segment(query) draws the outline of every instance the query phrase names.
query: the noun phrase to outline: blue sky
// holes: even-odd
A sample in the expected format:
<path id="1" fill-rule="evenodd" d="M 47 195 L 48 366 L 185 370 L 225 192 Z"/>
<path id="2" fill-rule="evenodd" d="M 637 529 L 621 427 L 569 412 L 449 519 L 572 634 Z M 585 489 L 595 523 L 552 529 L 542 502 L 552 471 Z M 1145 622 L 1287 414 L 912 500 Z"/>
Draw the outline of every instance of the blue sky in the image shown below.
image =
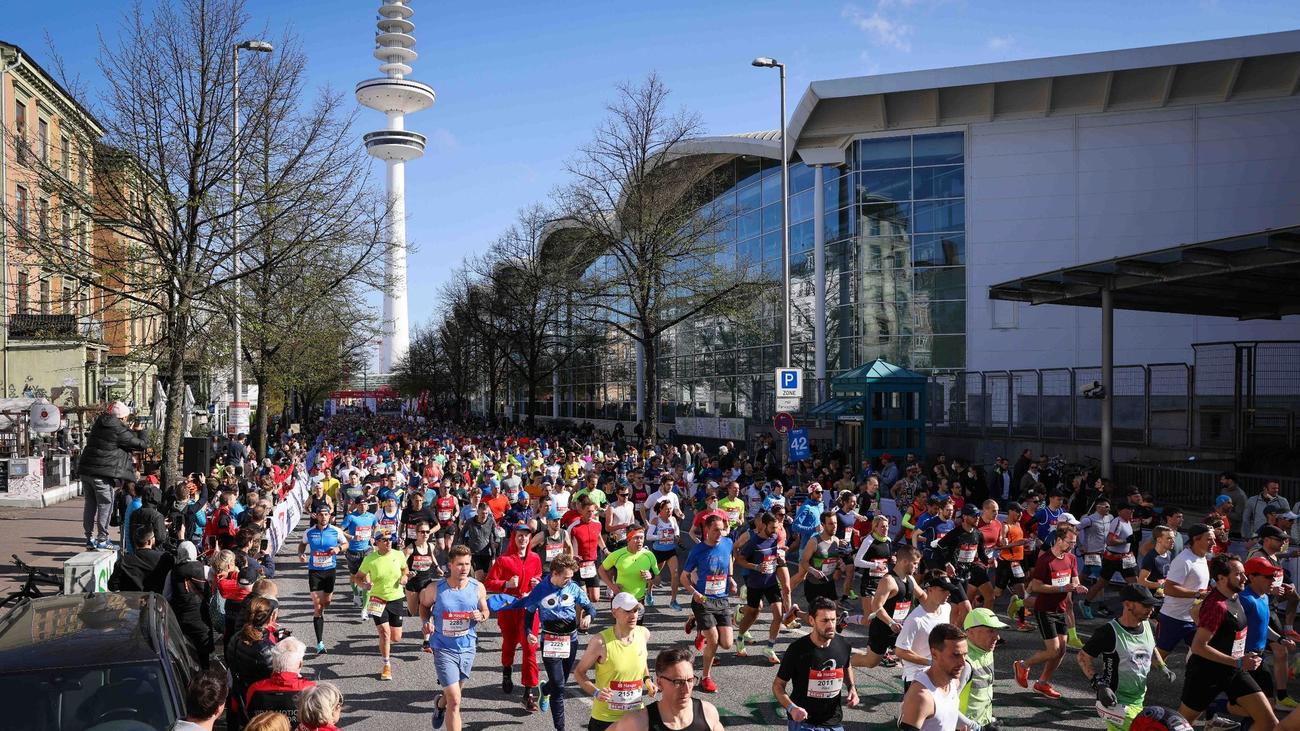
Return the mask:
<path id="1" fill-rule="evenodd" d="M 776 74 L 749 66 L 754 55 L 771 55 L 790 65 L 790 108 L 813 80 L 1181 42 L 1300 28 L 1300 2 L 1288 1 L 989 2 L 942 0 L 773 1 L 527 2 L 512 0 L 459 3 L 414 0 L 418 59 L 413 78 L 431 84 L 439 96 L 434 108 L 407 118 L 407 127 L 430 136 L 426 157 L 407 165 L 408 235 L 416 249 L 408 260 L 412 323 L 426 322 L 436 306 L 436 289 L 461 257 L 483 250 L 512 220 L 517 209 L 545 198 L 564 179 L 563 166 L 599 122 L 618 82 L 640 79 L 655 69 L 673 91 L 676 104 L 700 113 L 709 133 L 722 134 L 776 128 Z M 292 27 L 304 41 L 312 83 L 349 91 L 357 81 L 379 75 L 371 52 L 376 0 L 248 0 L 253 26 Z M 54 15 L 42 3 L 15 3 L 6 9 L 0 39 L 21 45 L 44 63 L 49 60 L 44 36 L 47 30 L 68 67 L 93 92 L 100 82 L 94 62 L 98 31 L 114 36 L 127 0 L 65 0 Z M 382 114 L 364 111 L 358 133 L 383 128 Z"/>

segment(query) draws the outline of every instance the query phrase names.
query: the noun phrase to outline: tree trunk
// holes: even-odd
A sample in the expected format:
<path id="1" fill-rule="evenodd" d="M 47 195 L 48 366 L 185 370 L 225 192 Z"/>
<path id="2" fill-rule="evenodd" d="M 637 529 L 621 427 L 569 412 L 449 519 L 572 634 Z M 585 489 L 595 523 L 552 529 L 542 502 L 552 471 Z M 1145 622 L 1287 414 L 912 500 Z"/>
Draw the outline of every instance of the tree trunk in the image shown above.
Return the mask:
<path id="1" fill-rule="evenodd" d="M 184 384 L 185 351 L 183 347 L 175 346 L 169 348 L 167 372 L 171 397 L 167 399 L 163 429 L 162 462 L 161 483 L 164 491 L 179 482 L 181 478 L 179 466 L 183 424 L 182 420 Z M 175 323 L 171 327 L 170 339 L 172 343 L 182 343 L 187 341 L 187 333 L 183 332 L 187 318 L 180 314 L 175 314 Z M 180 308 L 181 313 L 185 312 L 185 308 Z"/>
<path id="2" fill-rule="evenodd" d="M 644 362 L 644 375 L 645 381 L 643 411 L 643 438 L 654 439 L 657 419 L 657 338 L 653 336 L 643 333 L 642 347 Z"/>

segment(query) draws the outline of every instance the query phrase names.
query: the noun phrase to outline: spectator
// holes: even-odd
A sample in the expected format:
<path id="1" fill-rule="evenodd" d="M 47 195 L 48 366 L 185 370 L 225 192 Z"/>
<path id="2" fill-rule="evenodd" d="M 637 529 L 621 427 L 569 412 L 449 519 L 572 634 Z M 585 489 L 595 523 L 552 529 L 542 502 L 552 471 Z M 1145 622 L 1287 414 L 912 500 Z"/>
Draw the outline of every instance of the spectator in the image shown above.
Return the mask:
<path id="1" fill-rule="evenodd" d="M 271 653 L 272 676 L 251 685 L 245 696 L 245 705 L 248 715 L 253 716 L 266 712 L 278 713 L 296 726 L 298 719 L 297 698 L 300 691 L 313 687 L 315 683 L 304 678 L 301 673 L 306 647 L 302 641 L 292 637 L 288 637 L 276 644 Z"/>
<path id="2" fill-rule="evenodd" d="M 154 528 L 146 523 L 141 523 L 133 528 L 133 540 L 136 550 L 120 558 L 108 580 L 109 591 L 129 592 L 152 592 L 160 595 L 164 593 L 168 576 L 172 570 L 173 560 L 171 555 L 155 548 L 155 537 Z"/>
<path id="3" fill-rule="evenodd" d="M 127 423 L 131 413 L 130 407 L 120 401 L 114 401 L 106 412 L 96 418 L 79 458 L 77 468 L 82 484 L 84 498 L 83 525 L 87 548 L 115 548 L 109 539 L 108 530 L 115 497 L 115 489 L 122 483 L 137 479 L 130 453 L 145 449 L 147 443 L 139 430 L 128 428 Z"/>
<path id="4" fill-rule="evenodd" d="M 189 642 L 202 668 L 207 669 L 214 648 L 213 625 L 211 610 L 211 591 L 205 566 L 197 560 L 189 560 L 178 563 L 172 573 L 172 593 L 170 602 L 183 634 Z"/>
<path id="5" fill-rule="evenodd" d="M 893 457 L 890 453 L 886 452 L 880 456 L 882 465 L 880 477 L 880 484 L 882 489 L 891 489 L 896 481 L 900 478 L 899 468 L 895 463 Z"/>
<path id="6" fill-rule="evenodd" d="M 1228 516 L 1228 523 L 1229 535 L 1231 539 L 1242 539 L 1243 519 L 1246 507 L 1247 495 L 1238 483 L 1236 474 L 1230 472 L 1224 472 L 1219 475 L 1220 495 L 1225 495 L 1231 498 L 1232 508 Z"/>
<path id="7" fill-rule="evenodd" d="M 164 551 L 171 552 L 174 548 L 170 541 L 165 518 L 160 509 L 162 501 L 162 491 L 158 487 L 147 482 L 142 482 L 137 485 L 137 489 L 141 502 L 141 507 L 132 514 L 131 523 L 131 533 L 133 542 L 136 534 L 136 527 L 146 525 L 152 528 L 155 541 L 155 547 Z M 133 544 L 130 550 L 134 550 L 138 547 Z"/>
<path id="8" fill-rule="evenodd" d="M 337 724 L 341 715 L 344 699 L 336 686 L 327 682 L 321 682 L 303 691 L 298 698 L 298 717 L 301 731 L 338 731 Z"/>
<path id="9" fill-rule="evenodd" d="M 217 721 L 225 710 L 229 689 L 224 671 L 214 669 L 201 672 L 192 679 L 187 687 L 185 699 L 186 715 L 172 726 L 172 731 L 212 731 Z"/>
<path id="10" fill-rule="evenodd" d="M 253 716 L 245 727 L 244 731 L 291 731 L 290 720 L 283 714 L 272 711 L 266 711 Z"/>
<path id="11" fill-rule="evenodd" d="M 1242 536 L 1248 540 L 1254 539 L 1259 528 L 1266 524 L 1266 513 L 1270 507 L 1276 513 L 1287 513 L 1290 509 L 1290 502 L 1279 494 L 1280 484 L 1277 479 L 1268 479 L 1260 493 L 1247 499 L 1245 503 L 1243 514 L 1243 521 L 1240 532 Z"/>
<path id="12" fill-rule="evenodd" d="M 245 622 L 243 628 L 228 641 L 226 652 L 226 660 L 233 679 L 230 696 L 231 718 L 227 720 L 232 730 L 237 731 L 246 719 L 242 703 L 249 687 L 258 681 L 271 677 L 272 673 L 271 653 L 274 645 L 272 635 L 267 629 L 276 619 L 278 612 L 278 603 L 271 599 L 259 596 L 249 598 L 245 603 Z"/>

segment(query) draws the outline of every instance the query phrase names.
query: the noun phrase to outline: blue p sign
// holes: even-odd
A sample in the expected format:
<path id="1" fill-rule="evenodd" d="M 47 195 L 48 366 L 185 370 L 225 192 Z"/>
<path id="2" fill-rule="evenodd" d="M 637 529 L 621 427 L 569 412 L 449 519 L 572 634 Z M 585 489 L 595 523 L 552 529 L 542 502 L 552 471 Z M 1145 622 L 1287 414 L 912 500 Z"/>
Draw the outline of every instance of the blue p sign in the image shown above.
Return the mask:
<path id="1" fill-rule="evenodd" d="M 798 388 L 798 373 L 795 371 L 786 371 L 782 373 L 782 382 L 781 384 L 782 388 Z"/>

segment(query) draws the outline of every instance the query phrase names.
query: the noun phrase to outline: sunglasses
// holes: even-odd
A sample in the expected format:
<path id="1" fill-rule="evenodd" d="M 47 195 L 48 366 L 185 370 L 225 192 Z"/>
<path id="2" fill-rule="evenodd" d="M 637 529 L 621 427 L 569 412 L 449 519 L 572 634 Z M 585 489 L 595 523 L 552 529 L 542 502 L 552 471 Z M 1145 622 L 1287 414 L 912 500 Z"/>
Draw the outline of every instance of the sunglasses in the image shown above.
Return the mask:
<path id="1" fill-rule="evenodd" d="M 671 678 L 664 676 L 657 676 L 657 680 L 669 682 L 675 687 L 679 689 L 685 689 L 694 685 L 698 682 L 698 678 L 694 677 L 686 678 Z"/>

